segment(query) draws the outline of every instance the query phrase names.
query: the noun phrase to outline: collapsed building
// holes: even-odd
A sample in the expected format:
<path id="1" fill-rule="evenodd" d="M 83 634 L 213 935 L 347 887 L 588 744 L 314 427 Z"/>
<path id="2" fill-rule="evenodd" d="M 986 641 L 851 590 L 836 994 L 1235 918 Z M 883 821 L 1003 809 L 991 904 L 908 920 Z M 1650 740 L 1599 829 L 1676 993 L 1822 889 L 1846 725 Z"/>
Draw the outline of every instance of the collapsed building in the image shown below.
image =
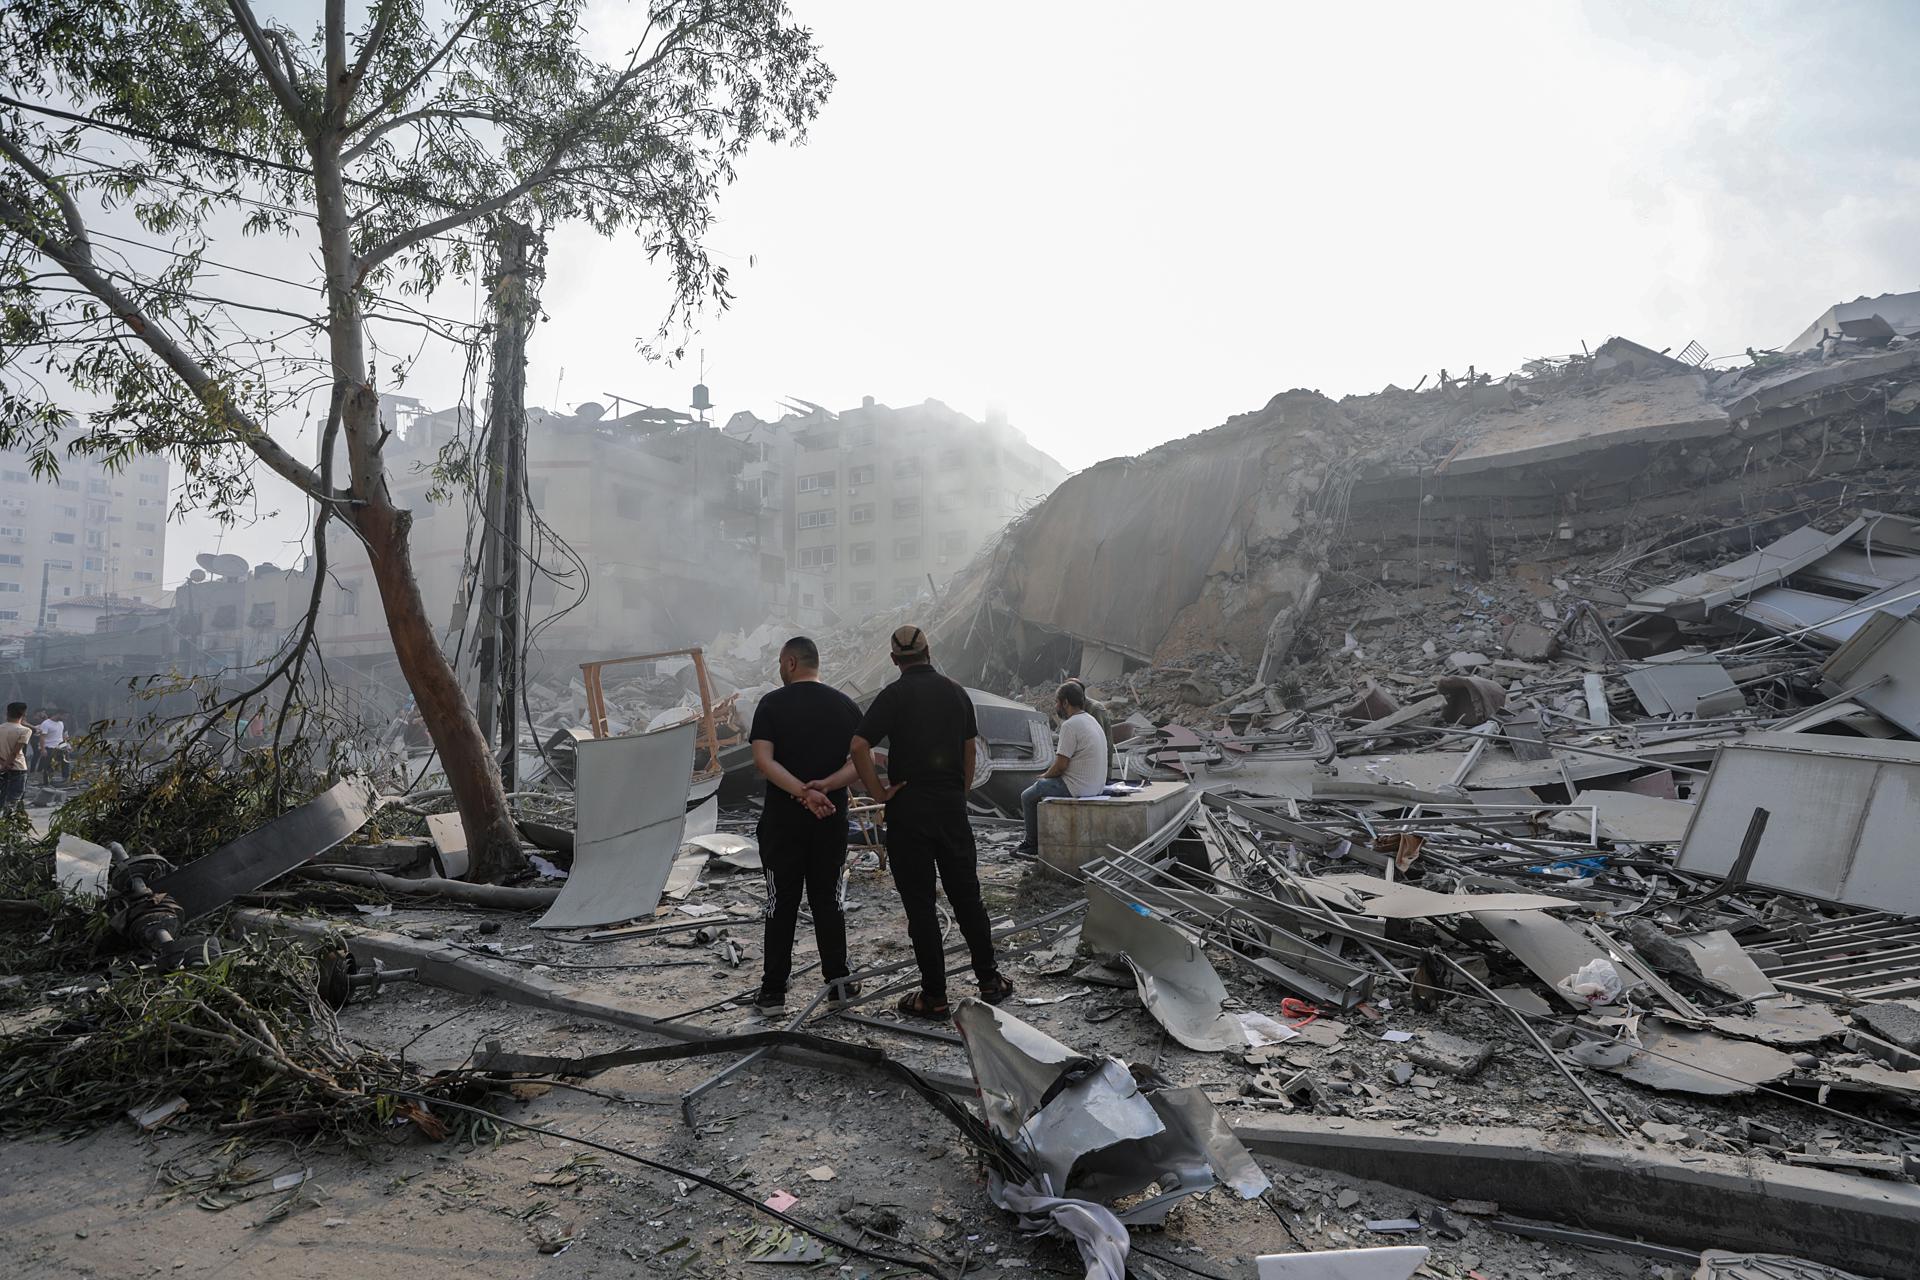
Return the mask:
<path id="1" fill-rule="evenodd" d="M 1483 577 L 1509 563 L 1546 561 L 1600 548 L 1619 552 L 1703 533 L 1749 550 L 1826 504 L 1898 506 L 1912 485 L 1920 444 L 1907 428 L 1920 418 L 1920 346 L 1891 335 L 1791 355 L 1759 354 L 1738 368 L 1715 372 L 1618 338 L 1577 356 L 1539 361 L 1503 380 L 1476 374 L 1430 387 L 1332 399 L 1299 389 L 1209 431 L 1080 472 L 1017 523 L 942 595 L 928 628 L 947 668 L 966 682 L 1011 689 L 1074 673 L 1097 679 L 1223 647 L 1258 677 L 1278 675 L 1316 601 L 1332 580 L 1417 588 L 1458 572 Z M 864 664 L 854 682 L 866 683 L 877 669 Z"/>

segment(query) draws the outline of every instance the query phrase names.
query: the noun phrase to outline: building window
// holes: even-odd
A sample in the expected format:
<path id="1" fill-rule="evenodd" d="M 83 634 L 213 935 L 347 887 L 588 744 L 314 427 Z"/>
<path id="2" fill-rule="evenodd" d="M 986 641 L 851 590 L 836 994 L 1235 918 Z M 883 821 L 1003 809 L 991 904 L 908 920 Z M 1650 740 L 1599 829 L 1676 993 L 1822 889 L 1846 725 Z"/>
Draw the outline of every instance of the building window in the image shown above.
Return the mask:
<path id="1" fill-rule="evenodd" d="M 918 476 L 920 472 L 920 460 L 916 457 L 907 457 L 895 460 L 893 464 L 893 473 L 896 478 L 908 478 Z"/>
<path id="2" fill-rule="evenodd" d="M 874 558 L 875 544 L 871 542 L 862 542 L 849 545 L 849 562 L 853 564 L 870 564 Z"/>
<path id="3" fill-rule="evenodd" d="M 111 495 L 111 485 L 103 479 L 94 479 L 87 482 L 87 491 L 92 494 L 103 495 Z"/>
<path id="4" fill-rule="evenodd" d="M 984 491 L 983 499 L 986 506 L 992 508 L 999 505 L 1001 498 L 1000 490 L 989 488 Z"/>
<path id="5" fill-rule="evenodd" d="M 343 617 L 357 616 L 357 599 L 360 588 L 359 580 L 340 584 L 334 596 L 334 615 Z M 543 576 L 541 581 L 551 581 Z"/>
<path id="6" fill-rule="evenodd" d="M 135 571 L 132 578 L 137 582 L 151 582 L 155 581 L 155 574 L 150 571 Z"/>
<path id="7" fill-rule="evenodd" d="M 24 561 L 22 556 L 17 554 L 0 554 L 0 565 L 23 566 Z"/>
<path id="8" fill-rule="evenodd" d="M 6 470 L 0 474 L 0 479 L 10 482 L 19 483 L 29 482 L 30 477 L 28 472 L 15 470 Z"/>
<path id="9" fill-rule="evenodd" d="M 144 558 L 154 558 L 156 553 L 154 548 L 148 547 L 142 549 L 142 554 Z"/>
<path id="10" fill-rule="evenodd" d="M 141 482 L 149 484 L 160 484 L 164 482 L 164 475 L 156 473 L 140 473 L 139 478 Z"/>
<path id="11" fill-rule="evenodd" d="M 838 432 L 830 432 L 811 437 L 802 441 L 802 448 L 808 451 L 817 451 L 837 449 L 840 443 Z"/>
<path id="12" fill-rule="evenodd" d="M 939 456 L 938 464 L 942 470 L 960 469 L 966 465 L 966 456 L 964 450 L 956 449 L 943 450 Z"/>
<path id="13" fill-rule="evenodd" d="M 874 503 L 856 504 L 849 508 L 849 524 L 871 523 L 875 518 L 876 508 Z"/>
<path id="14" fill-rule="evenodd" d="M 876 478 L 876 467 L 871 464 L 849 467 L 848 474 L 848 485 L 865 485 L 874 483 Z"/>
<path id="15" fill-rule="evenodd" d="M 870 582 L 853 583 L 850 589 L 852 602 L 858 604 L 866 604 L 874 602 L 875 586 Z"/>
<path id="16" fill-rule="evenodd" d="M 805 568 L 816 568 L 834 565 L 837 557 L 837 548 L 832 546 L 800 548 L 800 567 Z"/>
<path id="17" fill-rule="evenodd" d="M 895 602 L 903 604 L 912 602 L 918 594 L 919 584 L 918 579 L 903 579 L 895 582 L 893 590 Z"/>
<path id="18" fill-rule="evenodd" d="M 55 571 L 71 571 L 74 566 L 72 560 L 58 559 L 48 559 L 44 562 L 48 569 Z"/>
<path id="19" fill-rule="evenodd" d="M 965 535 L 962 531 L 951 530 L 942 532 L 939 537 L 939 553 L 943 556 L 953 556 L 965 553 Z"/>
<path id="20" fill-rule="evenodd" d="M 103 567 L 103 561 L 101 557 L 93 556 L 84 557 L 83 566 L 86 571 L 100 571 Z"/>
<path id="21" fill-rule="evenodd" d="M 907 518 L 918 517 L 921 513 L 921 500 L 917 497 L 895 498 L 892 505 L 892 513 L 895 518 Z"/>
<path id="22" fill-rule="evenodd" d="M 25 531 L 23 527 L 15 526 L 0 526 L 0 537 L 22 538 Z M 68 534 L 68 541 L 72 540 L 72 536 Z"/>
<path id="23" fill-rule="evenodd" d="M 0 593 L 19 593 L 22 589 L 20 583 L 14 582 L 0 581 Z"/>
<path id="24" fill-rule="evenodd" d="M 56 544 L 71 545 L 75 543 L 76 539 L 74 534 L 70 532 L 56 532 L 51 535 L 51 540 Z M 4 535 L 7 531 L 0 528 L 0 535 Z"/>
<path id="25" fill-rule="evenodd" d="M 277 601 L 255 602 L 250 608 L 248 623 L 249 627 L 255 629 L 268 629 L 274 627 L 277 621 Z"/>
<path id="26" fill-rule="evenodd" d="M 829 581 L 822 584 L 821 589 L 821 596 L 824 604 L 831 605 L 835 603 L 835 584 Z"/>
<path id="27" fill-rule="evenodd" d="M 894 556 L 896 560 L 911 560 L 918 559 L 920 555 L 920 539 L 916 537 L 895 539 L 894 548 Z"/>
<path id="28" fill-rule="evenodd" d="M 799 513 L 797 520 L 798 529 L 811 529 L 832 527 L 835 523 L 836 512 L 831 509 Z"/>
<path id="29" fill-rule="evenodd" d="M 19 610 L 0 610 L 0 620 L 18 620 L 20 616 Z M 51 615 L 49 615 L 49 623 L 53 620 Z"/>
<path id="30" fill-rule="evenodd" d="M 157 525 L 153 522 L 144 521 L 136 523 L 136 531 L 150 533 L 157 532 Z"/>
<path id="31" fill-rule="evenodd" d="M 801 476 L 798 482 L 798 492 L 803 493 L 826 491 L 830 492 L 834 487 L 838 474 L 833 470 Z"/>
<path id="32" fill-rule="evenodd" d="M 936 495 L 936 510 L 943 512 L 954 512 L 962 509 L 964 502 L 964 495 L 958 492 L 947 492 Z"/>
<path id="33" fill-rule="evenodd" d="M 50 626 L 56 624 L 58 619 L 58 611 L 54 609 L 49 609 L 45 611 L 45 623 Z"/>
<path id="34" fill-rule="evenodd" d="M 76 492 L 80 489 L 80 483 L 76 480 L 62 480 L 57 482 L 57 486 L 61 491 Z"/>
<path id="35" fill-rule="evenodd" d="M 237 615 L 237 606 L 232 604 L 225 604 L 217 607 L 214 611 L 211 625 L 213 630 L 231 630 L 236 628 L 238 624 Z"/>

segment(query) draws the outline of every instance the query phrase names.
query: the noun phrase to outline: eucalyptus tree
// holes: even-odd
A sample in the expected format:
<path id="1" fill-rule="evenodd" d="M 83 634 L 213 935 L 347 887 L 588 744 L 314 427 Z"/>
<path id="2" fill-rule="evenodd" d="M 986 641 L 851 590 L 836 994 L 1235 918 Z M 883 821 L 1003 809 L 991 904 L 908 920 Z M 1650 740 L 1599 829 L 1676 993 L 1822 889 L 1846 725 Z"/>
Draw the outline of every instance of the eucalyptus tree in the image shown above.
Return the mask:
<path id="1" fill-rule="evenodd" d="M 833 83 L 812 36 L 779 0 L 654 0 L 631 9 L 566 0 L 334 0 L 301 18 L 239 0 L 28 0 L 0 6 L 0 444 L 26 447 L 44 474 L 75 452 L 121 466 L 142 450 L 167 453 L 182 471 L 181 502 L 231 520 L 251 497 L 263 466 L 313 504 L 316 558 L 335 520 L 365 545 L 398 661 L 453 788 L 479 879 L 514 865 L 518 846 L 497 766 L 423 606 L 409 551 L 410 514 L 391 499 L 369 320 L 439 324 L 406 299 L 485 272 L 485 238 L 499 222 L 585 223 L 605 236 L 638 236 L 670 285 L 657 338 L 684 335 L 700 307 L 728 302 L 728 274 L 707 252 L 716 201 L 752 144 L 802 139 Z M 208 282 L 224 236 L 299 236 L 316 261 L 303 305 L 263 305 L 220 296 Z M 288 446 L 283 425 L 309 397 L 327 406 L 311 458 Z M 131 217 L 166 258 L 143 267 L 104 229 Z M 293 679 L 311 645 L 321 572 L 311 609 L 269 677 Z M 73 430 L 61 403 L 70 388 L 96 403 Z"/>

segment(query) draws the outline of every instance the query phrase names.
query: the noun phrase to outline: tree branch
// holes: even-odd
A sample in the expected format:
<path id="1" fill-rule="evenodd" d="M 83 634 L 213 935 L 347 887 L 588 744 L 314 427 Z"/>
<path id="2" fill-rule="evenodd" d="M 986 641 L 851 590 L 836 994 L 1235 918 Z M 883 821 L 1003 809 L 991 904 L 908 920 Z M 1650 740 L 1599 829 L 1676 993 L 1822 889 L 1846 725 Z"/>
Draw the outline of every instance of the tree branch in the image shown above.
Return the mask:
<path id="1" fill-rule="evenodd" d="M 439 47 L 406 82 L 388 94 L 378 106 L 359 118 L 346 124 L 342 130 L 343 136 L 351 136 L 389 111 L 404 104 L 414 91 L 451 52 L 457 43 L 481 16 L 481 8 L 477 4 L 472 6 L 467 16 Z"/>
<path id="2" fill-rule="evenodd" d="M 502 117 L 496 111 L 442 107 L 423 107 L 386 120 L 369 130 L 356 142 L 341 153 L 342 166 L 350 164 L 364 154 L 378 138 L 394 130 L 427 118 L 472 119 L 496 122 Z"/>
<path id="3" fill-rule="evenodd" d="M 373 24 L 349 72 L 340 101 L 341 120 L 357 92 L 374 58 L 390 31 L 399 9 L 398 0 L 380 0 Z"/>
<path id="4" fill-rule="evenodd" d="M 289 76 L 275 61 L 275 54 L 252 12 L 247 0 L 227 0 L 235 17 L 242 35 L 270 88 L 292 121 L 305 136 L 309 132 L 306 108 Z"/>
<path id="5" fill-rule="evenodd" d="M 144 316 L 136 305 L 93 263 L 83 220 L 57 179 L 46 173 L 9 138 L 0 133 L 0 152 L 30 175 L 59 202 L 70 233 L 65 241 L 47 235 L 29 210 L 0 195 L 0 222 L 66 271 L 67 275 L 106 305 L 149 350 L 192 390 L 205 409 L 272 470 L 317 500 L 325 501 L 336 496 L 328 493 L 314 469 L 300 462 L 249 416 L 229 403 L 214 377 L 168 333 Z"/>
<path id="6" fill-rule="evenodd" d="M 590 129 L 635 81 L 641 78 L 686 43 L 698 27 L 690 21 L 673 29 L 648 58 L 640 59 L 636 47 L 634 59 L 597 100 L 583 110 L 550 144 L 545 162 L 532 175 L 500 194 L 416 227 L 366 251 L 356 262 L 356 279 L 360 279 L 384 261 L 427 239 L 456 229 L 506 207 L 552 180 L 560 171 L 562 161 L 579 137 Z"/>

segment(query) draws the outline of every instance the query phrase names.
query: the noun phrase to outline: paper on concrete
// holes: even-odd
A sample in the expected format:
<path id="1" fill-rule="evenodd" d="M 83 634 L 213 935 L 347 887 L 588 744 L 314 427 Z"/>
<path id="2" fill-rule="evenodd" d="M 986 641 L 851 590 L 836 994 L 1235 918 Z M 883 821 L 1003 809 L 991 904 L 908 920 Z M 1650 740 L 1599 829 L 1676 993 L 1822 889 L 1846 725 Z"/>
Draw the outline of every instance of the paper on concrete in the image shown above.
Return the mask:
<path id="1" fill-rule="evenodd" d="M 1437 892 L 1406 883 L 1390 882 L 1382 878 L 1356 873 L 1336 873 L 1315 877 L 1302 877 L 1299 881 L 1324 903 L 1387 919 L 1415 919 L 1482 911 L 1531 911 L 1577 907 L 1577 901 L 1543 894 L 1454 894 Z"/>
<path id="2" fill-rule="evenodd" d="M 62 833 L 57 840 L 55 855 L 57 881 L 66 891 L 94 896 L 103 896 L 107 890 L 111 866 L 111 853 L 105 847 L 72 835 Z"/>
<path id="3" fill-rule="evenodd" d="M 658 905 L 682 837 L 697 727 L 690 721 L 647 733 L 586 741 L 578 744 L 575 787 L 576 822 L 573 868 L 557 900 L 534 927 L 551 929 L 609 925 L 651 914 Z"/>
<path id="4" fill-rule="evenodd" d="M 1081 938 L 1097 951 L 1119 956 L 1132 970 L 1143 1006 L 1181 1045 L 1199 1052 L 1245 1051 L 1250 1045 L 1245 1028 L 1223 1008 L 1229 993 L 1202 949 L 1178 928 L 1127 903 L 1099 884 L 1087 884 L 1088 908 Z"/>
<path id="5" fill-rule="evenodd" d="M 462 820 L 458 812 L 430 814 L 426 819 L 428 832 L 440 861 L 440 875 L 450 879 L 464 878 L 469 868 L 470 858 Z"/>
<path id="6" fill-rule="evenodd" d="M 757 841 L 751 837 L 728 833 L 715 833 L 684 838 L 683 843 L 700 847 L 712 854 L 715 861 L 738 870 L 760 870 L 763 866 Z"/>
<path id="7" fill-rule="evenodd" d="M 1409 1280 L 1428 1258 L 1430 1250 L 1423 1246 L 1392 1246 L 1375 1248 L 1328 1250 L 1261 1256 L 1255 1259 L 1257 1280 Z"/>

